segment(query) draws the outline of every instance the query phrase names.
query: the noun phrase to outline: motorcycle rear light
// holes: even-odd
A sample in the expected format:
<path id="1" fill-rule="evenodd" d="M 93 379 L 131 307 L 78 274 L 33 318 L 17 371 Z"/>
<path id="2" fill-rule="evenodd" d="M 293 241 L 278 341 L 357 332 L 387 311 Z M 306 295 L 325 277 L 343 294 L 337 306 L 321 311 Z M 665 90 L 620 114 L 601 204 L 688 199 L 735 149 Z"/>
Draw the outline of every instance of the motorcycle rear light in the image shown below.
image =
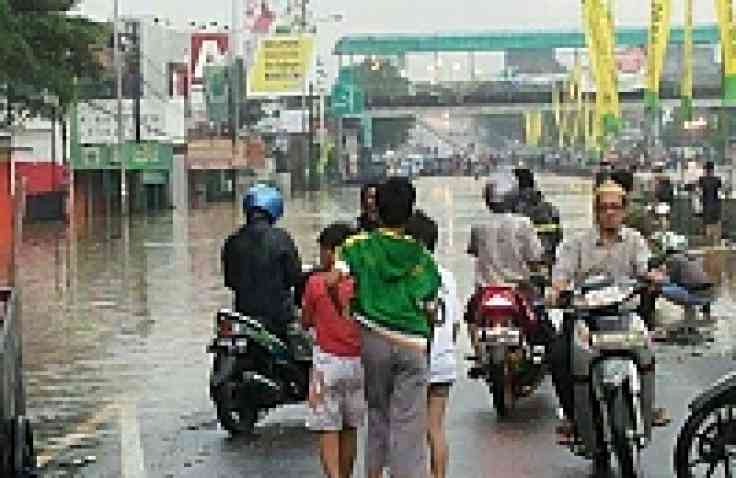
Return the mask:
<path id="1" fill-rule="evenodd" d="M 228 337 L 233 335 L 233 321 L 225 319 L 218 321 L 218 328 L 217 332 L 218 336 L 224 337 Z"/>

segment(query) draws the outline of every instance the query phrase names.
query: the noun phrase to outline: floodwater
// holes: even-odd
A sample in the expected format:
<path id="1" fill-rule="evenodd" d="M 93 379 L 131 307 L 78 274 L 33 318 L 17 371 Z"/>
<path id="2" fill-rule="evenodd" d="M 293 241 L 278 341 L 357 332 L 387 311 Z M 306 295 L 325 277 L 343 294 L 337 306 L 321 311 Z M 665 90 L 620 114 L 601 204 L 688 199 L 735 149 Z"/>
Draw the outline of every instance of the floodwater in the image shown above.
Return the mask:
<path id="1" fill-rule="evenodd" d="M 29 413 L 36 422 L 37 444 L 42 463 L 57 461 L 70 447 L 88 451 L 82 454 L 93 455 L 98 441 L 122 433 L 115 420 L 133 403 L 142 418 L 176 416 L 198 407 L 208 407 L 205 346 L 212 334 L 214 311 L 230 303 L 230 294 L 222 285 L 219 248 L 228 234 L 240 225 L 242 218 L 237 204 L 225 203 L 190 211 L 166 211 L 143 217 L 130 217 L 128 227 L 118 218 L 101 219 L 71 231 L 59 224 L 26 225 L 23 234 L 22 254 L 19 261 L 22 290 L 24 352 Z M 440 223 L 439 260 L 455 273 L 462 301 L 468 296 L 472 283 L 472 262 L 464 253 L 472 221 L 484 212 L 481 197 L 482 181 L 466 178 L 426 178 L 418 181 L 418 205 Z M 358 213 L 358 190 L 344 187 L 290 200 L 282 224 L 294 237 L 304 262 L 314 262 L 318 256 L 316 238 L 322 227 L 336 220 L 352 221 Z M 566 231 L 587 227 L 591 222 L 590 183 L 576 178 L 543 177 L 540 182 L 549 199 L 559 205 Z M 732 259 L 708 262 L 721 286 L 720 298 L 714 307 L 714 316 L 725 319 L 733 310 L 732 289 L 735 268 Z M 727 320 L 720 320 L 713 333 L 716 341 L 701 346 L 705 353 L 734 354 L 735 329 Z M 681 347 L 666 353 L 682 354 Z"/>

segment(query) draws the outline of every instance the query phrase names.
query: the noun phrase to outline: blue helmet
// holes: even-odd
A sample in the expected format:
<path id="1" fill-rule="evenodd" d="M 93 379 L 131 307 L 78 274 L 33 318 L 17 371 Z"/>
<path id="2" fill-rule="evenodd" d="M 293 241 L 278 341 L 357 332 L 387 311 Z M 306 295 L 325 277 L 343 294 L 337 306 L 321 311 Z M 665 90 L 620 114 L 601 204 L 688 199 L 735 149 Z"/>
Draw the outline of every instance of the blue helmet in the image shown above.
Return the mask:
<path id="1" fill-rule="evenodd" d="M 278 188 L 260 183 L 251 187 L 246 193 L 243 198 L 243 207 L 246 212 L 256 210 L 260 210 L 268 214 L 272 223 L 274 223 L 282 217 L 284 212 L 284 203 L 282 194 Z"/>

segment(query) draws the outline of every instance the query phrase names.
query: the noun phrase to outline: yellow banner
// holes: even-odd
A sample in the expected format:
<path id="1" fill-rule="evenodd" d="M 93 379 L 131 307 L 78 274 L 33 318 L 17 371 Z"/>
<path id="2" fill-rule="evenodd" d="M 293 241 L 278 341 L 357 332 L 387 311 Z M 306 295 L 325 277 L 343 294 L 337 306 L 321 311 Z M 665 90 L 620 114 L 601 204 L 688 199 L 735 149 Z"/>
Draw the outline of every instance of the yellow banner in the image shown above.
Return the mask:
<path id="1" fill-rule="evenodd" d="M 539 111 L 524 112 L 525 122 L 526 144 L 530 146 L 537 146 L 540 144 L 540 140 L 542 136 L 542 112 Z"/>
<path id="2" fill-rule="evenodd" d="M 596 119 L 594 123 L 596 127 L 596 133 L 601 137 L 603 131 L 602 126 L 604 117 L 618 119 L 620 115 L 617 80 L 617 69 L 614 54 L 616 41 L 614 27 L 613 2 L 604 0 L 582 0 L 583 14 L 587 40 L 596 87 Z"/>
<path id="3" fill-rule="evenodd" d="M 265 38 L 260 42 L 255 62 L 248 76 L 248 97 L 269 96 L 295 96 L 304 94 L 306 86 L 306 77 L 311 65 L 314 48 L 314 42 L 313 37 L 307 35 L 295 36 L 283 36 L 276 35 Z"/>
<path id="4" fill-rule="evenodd" d="M 733 22 L 733 12 L 731 0 L 716 0 L 716 8 L 721 34 L 721 40 L 722 56 L 724 63 L 724 72 L 725 76 L 729 76 L 736 75 L 736 37 Z"/>
<path id="5" fill-rule="evenodd" d="M 693 9 L 693 0 L 685 0 L 685 33 L 683 59 L 683 72 L 681 88 L 681 97 L 692 98 L 693 94 Z"/>
<path id="6" fill-rule="evenodd" d="M 651 0 L 651 14 L 649 34 L 648 57 L 648 67 L 647 88 L 650 93 L 659 94 L 659 84 L 664 65 L 666 51 L 669 40 L 671 12 L 671 0 Z"/>

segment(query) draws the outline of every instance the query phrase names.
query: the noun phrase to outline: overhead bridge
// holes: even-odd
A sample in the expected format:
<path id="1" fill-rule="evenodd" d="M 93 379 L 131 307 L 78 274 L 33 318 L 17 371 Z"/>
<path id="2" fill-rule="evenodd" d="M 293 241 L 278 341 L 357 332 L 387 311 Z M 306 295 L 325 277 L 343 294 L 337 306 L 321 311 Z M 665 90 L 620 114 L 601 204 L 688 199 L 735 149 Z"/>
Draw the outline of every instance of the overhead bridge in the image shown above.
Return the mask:
<path id="1" fill-rule="evenodd" d="M 526 30 L 522 31 L 501 30 L 495 31 L 468 33 L 404 34 L 349 35 L 339 39 L 334 48 L 334 54 L 340 56 L 364 55 L 399 56 L 416 53 L 469 52 L 489 52 L 525 49 L 587 48 L 585 36 L 582 31 L 570 30 Z M 619 27 L 616 31 L 616 46 L 644 46 L 648 44 L 648 27 Z M 719 29 L 717 24 L 696 25 L 693 32 L 693 40 L 695 44 L 703 44 L 714 45 L 720 42 Z M 672 27 L 670 35 L 670 43 L 676 44 L 683 43 L 685 30 L 681 27 Z"/>
<path id="2" fill-rule="evenodd" d="M 453 115 L 465 115 L 470 116 L 485 115 L 515 114 L 530 111 L 554 111 L 551 92 L 529 91 L 485 94 L 452 95 L 371 96 L 366 98 L 366 114 L 374 118 L 387 118 L 406 117 L 435 112 L 439 113 L 453 110 Z M 693 106 L 697 108 L 716 108 L 722 106 L 721 93 L 720 88 L 703 88 L 694 90 Z M 642 110 L 644 101 L 644 91 L 619 93 L 621 110 Z M 660 94 L 662 106 L 672 108 L 680 106 L 681 100 L 678 92 L 665 90 Z M 563 104 L 562 109 L 577 107 L 573 104 Z M 595 101 L 594 93 L 590 100 Z"/>

